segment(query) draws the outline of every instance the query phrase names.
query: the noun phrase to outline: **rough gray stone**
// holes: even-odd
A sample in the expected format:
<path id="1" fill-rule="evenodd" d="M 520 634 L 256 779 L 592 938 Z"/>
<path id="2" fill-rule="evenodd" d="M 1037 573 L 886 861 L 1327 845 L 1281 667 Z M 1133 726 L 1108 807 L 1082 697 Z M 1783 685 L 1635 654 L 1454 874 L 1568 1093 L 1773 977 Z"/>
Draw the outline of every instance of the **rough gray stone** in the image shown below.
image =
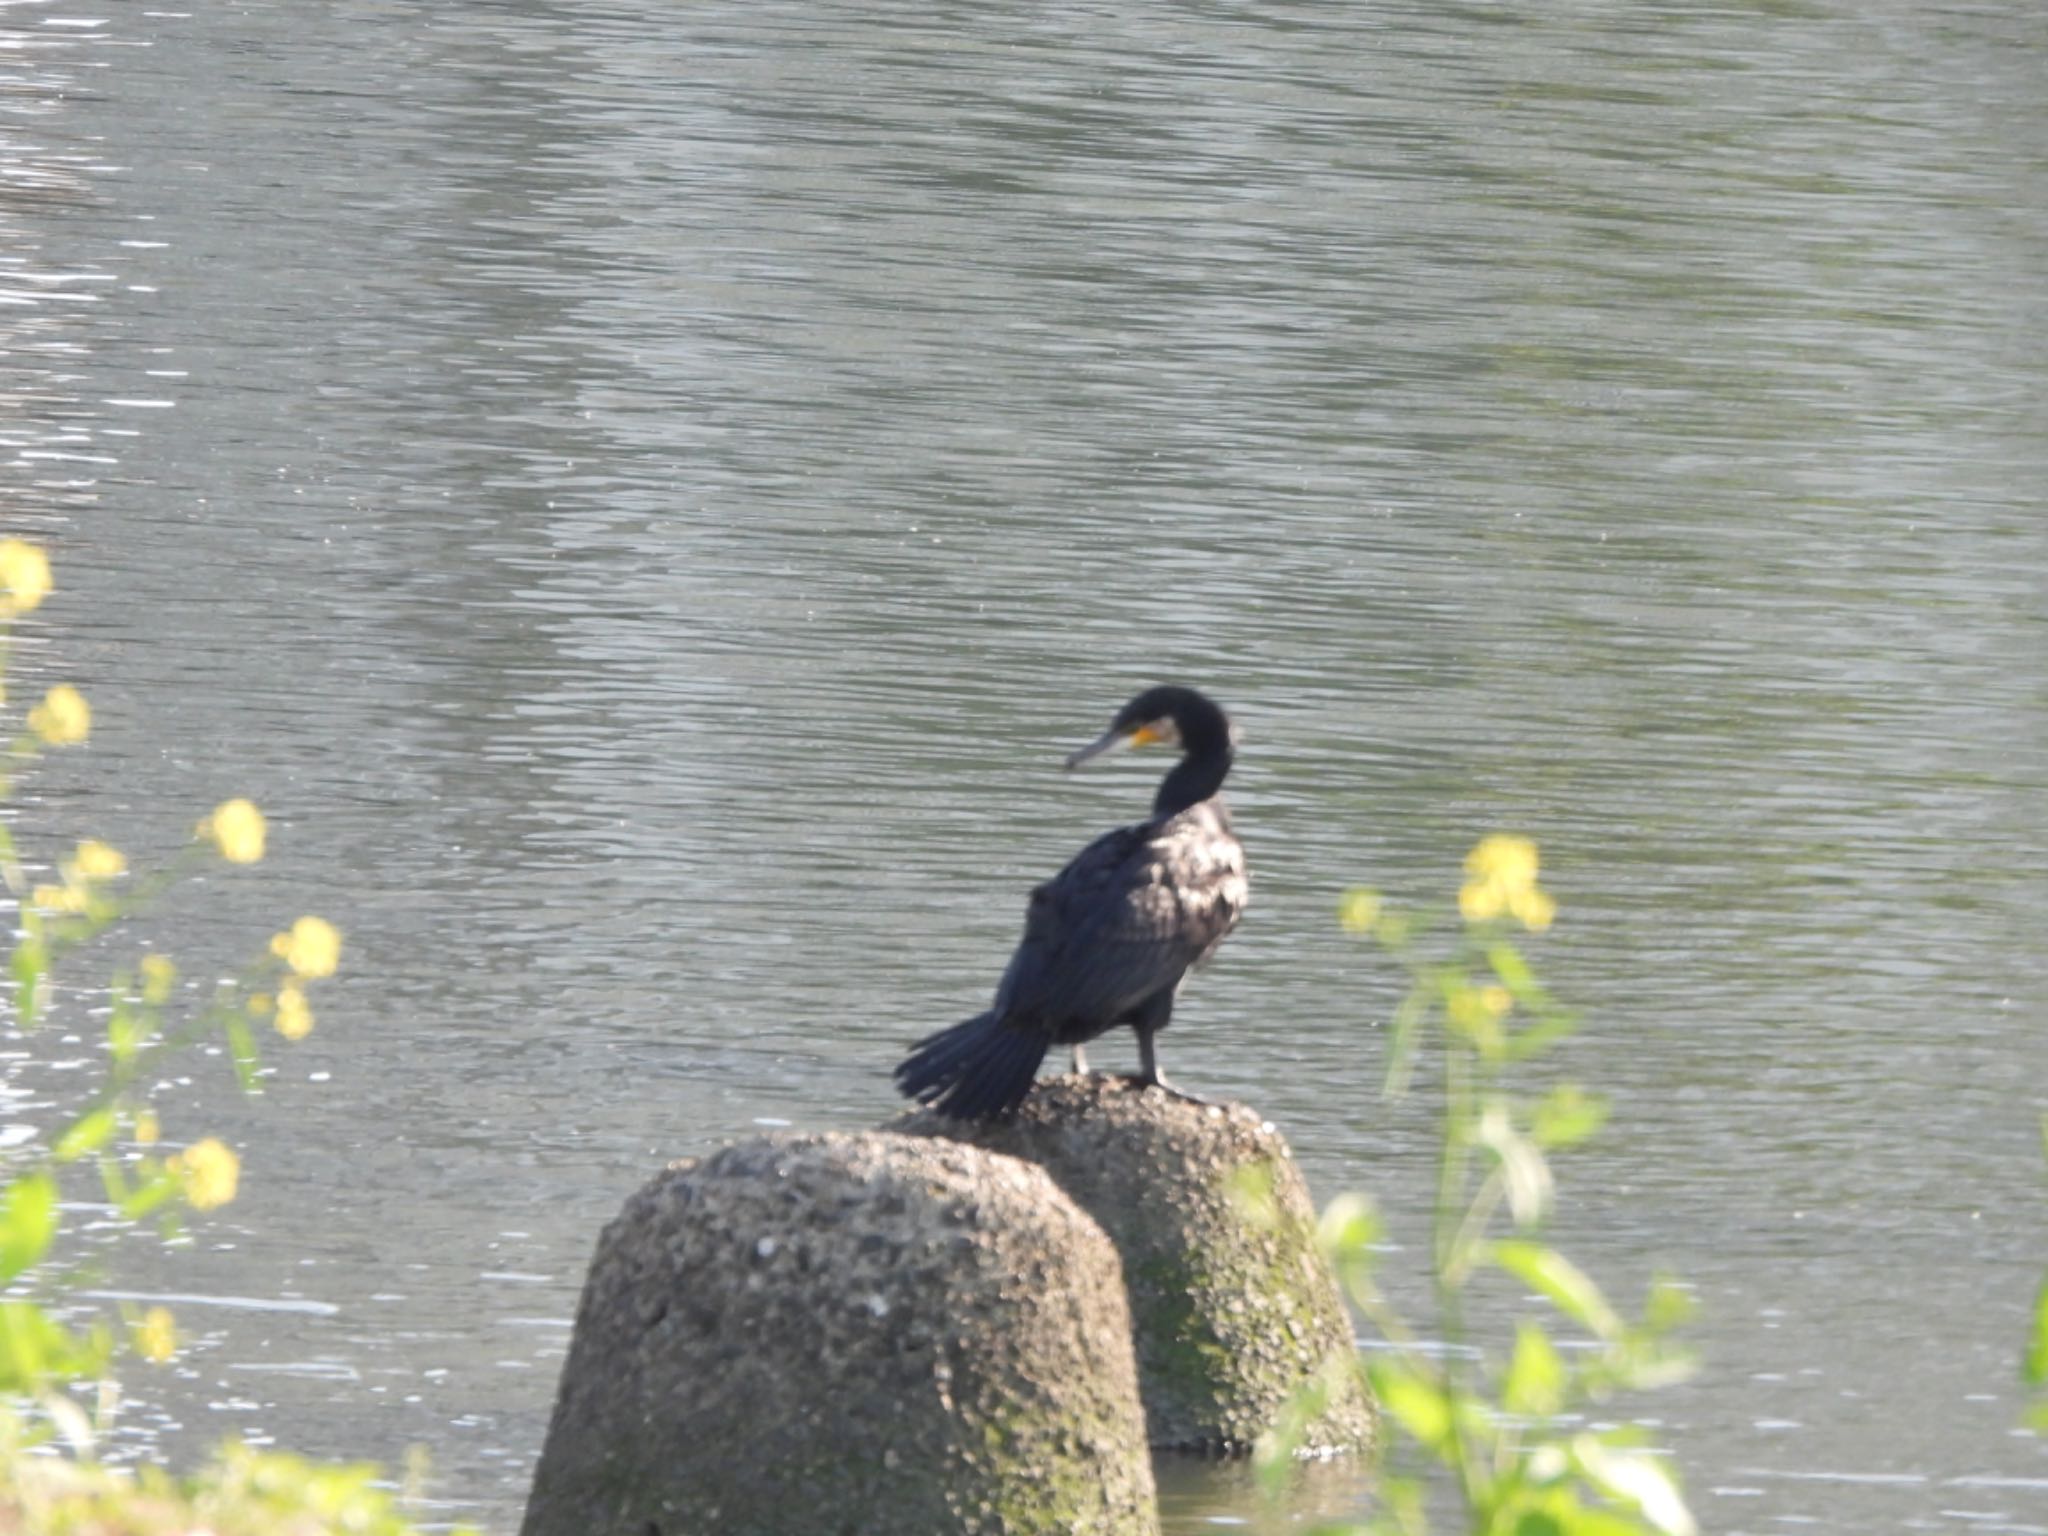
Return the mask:
<path id="1" fill-rule="evenodd" d="M 879 1133 L 762 1136 L 668 1168 L 631 1199 L 598 1240 L 522 1536 L 747 1536 L 1093 1532 L 1149 1536 L 1158 1528 L 1119 1260 L 1099 1228 L 1036 1167 L 964 1146 Z"/>
<path id="2" fill-rule="evenodd" d="M 1228 1454 L 1246 1451 L 1306 1381 L 1327 1369 L 1328 1398 L 1301 1445 L 1305 1453 L 1366 1450 L 1377 1437 L 1377 1410 L 1356 1363 L 1354 1335 L 1336 1280 L 1315 1239 L 1316 1212 L 1286 1142 L 1272 1125 L 1243 1105 L 1200 1105 L 1105 1074 L 1042 1080 L 1011 1119 L 967 1124 L 917 1110 L 890 1123 L 889 1130 L 961 1140 L 1040 1165 L 1102 1226 L 1120 1251 L 1129 1292 L 1149 1438 L 1156 1447 Z"/>

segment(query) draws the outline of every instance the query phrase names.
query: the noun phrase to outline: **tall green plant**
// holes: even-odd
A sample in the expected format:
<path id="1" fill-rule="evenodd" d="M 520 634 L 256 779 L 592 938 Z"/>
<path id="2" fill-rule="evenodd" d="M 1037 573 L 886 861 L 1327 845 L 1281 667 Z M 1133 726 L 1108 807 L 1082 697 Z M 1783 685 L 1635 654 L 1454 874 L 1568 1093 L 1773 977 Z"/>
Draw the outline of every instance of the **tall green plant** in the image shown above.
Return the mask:
<path id="1" fill-rule="evenodd" d="M 1381 1337 L 1364 1364 L 1383 1409 L 1403 1434 L 1367 1531 L 1417 1536 L 1432 1529 L 1426 1467 L 1432 1463 L 1456 1491 L 1458 1528 L 1477 1536 L 1688 1536 L 1696 1529 L 1670 1465 L 1629 1428 L 1587 1428 L 1586 1411 L 1621 1391 L 1660 1385 L 1685 1375 L 1691 1363 L 1670 1337 L 1691 1309 L 1688 1298 L 1669 1280 L 1653 1283 L 1639 1318 L 1625 1318 L 1587 1274 L 1541 1238 L 1556 1195 L 1550 1155 L 1594 1136 L 1608 1114 L 1601 1098 L 1569 1084 L 1538 1093 L 1516 1087 L 1515 1074 L 1571 1032 L 1575 1020 L 1540 983 L 1516 939 L 1551 926 L 1556 904 L 1539 883 L 1537 847 L 1521 837 L 1492 836 L 1470 853 L 1455 915 L 1390 911 L 1369 889 L 1347 892 L 1339 911 L 1345 929 L 1374 939 L 1410 979 L 1390 1029 L 1386 1093 L 1402 1097 L 1432 1054 L 1440 1099 L 1429 1275 L 1435 1316 L 1419 1327 L 1400 1315 L 1377 1283 L 1380 1218 L 1364 1195 L 1340 1196 L 1322 1215 L 1323 1236 L 1346 1289 Z M 1473 1290 L 1488 1274 L 1502 1277 L 1549 1311 L 1517 1321 L 1511 1345 L 1480 1337 L 1471 1324 Z M 1260 1447 L 1267 1476 L 1282 1481 L 1290 1446 L 1283 1431 Z M 1561 1348 L 1554 1330 L 1561 1323 L 1584 1347 Z"/>
<path id="2" fill-rule="evenodd" d="M 2022 1379 L 2031 1395 L 2025 1412 L 2025 1422 L 2036 1431 L 2048 1432 L 2048 1275 L 2044 1275 L 2037 1292 L 2029 1344 L 2022 1360 Z M 2041 1128 L 2044 1156 L 2048 1156 L 2048 1116 L 2043 1116 Z"/>
<path id="3" fill-rule="evenodd" d="M 18 787 L 50 750 L 83 744 L 92 729 L 91 707 L 75 686 L 59 683 L 24 712 L 0 759 L 0 877 L 16 913 L 6 1006 L 24 1032 L 45 1028 L 56 1009 L 97 996 L 106 1009 L 102 1040 L 84 1095 L 43 1135 L 0 1152 L 0 1405 L 35 1406 L 78 1446 L 90 1443 L 92 1424 L 65 1387 L 101 1379 L 124 1342 L 148 1360 L 169 1360 L 178 1348 L 175 1320 L 164 1307 L 125 1310 L 125 1331 L 86 1311 L 60 1258 L 67 1205 L 96 1195 L 121 1222 L 153 1221 L 166 1241 L 179 1237 L 181 1212 L 205 1212 L 230 1202 L 237 1192 L 241 1160 L 219 1137 L 201 1136 L 174 1153 L 163 1150 L 164 1120 L 177 1112 L 158 1103 L 166 1059 L 205 1040 L 222 1039 L 244 1090 L 257 1082 L 259 1025 L 296 1040 L 313 1027 L 307 988 L 337 969 L 341 937 L 326 920 L 306 915 L 278 934 L 233 977 L 203 991 L 180 985 L 176 963 L 160 950 L 138 947 L 114 963 L 104 989 L 68 989 L 63 970 L 85 947 L 118 953 L 123 930 L 180 880 L 212 864 L 254 864 L 265 854 L 266 820 L 247 799 L 226 801 L 197 825 L 190 844 L 161 869 L 137 875 L 117 849 L 94 838 L 37 863 L 20 847 Z M 33 543 L 0 539 L 0 704 L 13 629 L 52 591 L 48 557 Z"/>

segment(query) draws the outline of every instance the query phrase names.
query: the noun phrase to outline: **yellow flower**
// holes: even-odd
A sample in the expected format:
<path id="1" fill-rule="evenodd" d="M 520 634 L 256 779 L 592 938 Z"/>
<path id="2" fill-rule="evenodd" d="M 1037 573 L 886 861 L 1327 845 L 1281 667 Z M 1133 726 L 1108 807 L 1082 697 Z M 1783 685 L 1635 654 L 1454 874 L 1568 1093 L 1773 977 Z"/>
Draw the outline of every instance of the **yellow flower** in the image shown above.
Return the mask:
<path id="1" fill-rule="evenodd" d="M 1546 931 L 1555 918 L 1556 902 L 1547 892 L 1533 888 L 1516 894 L 1509 901 L 1510 912 L 1528 929 L 1535 932 Z"/>
<path id="2" fill-rule="evenodd" d="M 1476 879 L 1498 884 L 1510 890 L 1527 888 L 1535 883 L 1538 870 L 1537 847 L 1530 839 L 1517 836 L 1497 834 L 1485 838 L 1466 856 L 1465 865 L 1467 873 Z"/>
<path id="3" fill-rule="evenodd" d="M 100 841 L 88 839 L 79 843 L 71 862 L 71 870 L 84 879 L 108 879 L 124 873 L 127 867 L 125 857 L 116 849 Z"/>
<path id="4" fill-rule="evenodd" d="M 0 542 L 0 621 L 34 611 L 51 589 L 50 569 L 46 554 L 40 547 L 18 539 L 10 538 Z"/>
<path id="5" fill-rule="evenodd" d="M 144 1109 L 136 1114 L 133 1136 L 136 1143 L 143 1146 L 154 1145 L 160 1138 L 160 1122 L 154 1110 Z"/>
<path id="6" fill-rule="evenodd" d="M 313 1028 L 314 1020 L 303 991 L 296 981 L 289 981 L 279 989 L 276 999 L 275 1027 L 280 1035 L 289 1040 L 303 1039 Z"/>
<path id="7" fill-rule="evenodd" d="M 133 1328 L 133 1336 L 136 1349 L 145 1359 L 155 1363 L 167 1362 L 174 1356 L 178 1345 L 177 1333 L 173 1316 L 167 1308 L 156 1306 L 150 1308 Z"/>
<path id="8" fill-rule="evenodd" d="M 90 733 L 91 711 L 86 699 L 71 684 L 60 684 L 48 691 L 41 702 L 28 712 L 27 722 L 31 730 L 48 745 L 71 745 L 85 740 Z"/>
<path id="9" fill-rule="evenodd" d="M 239 1160 L 236 1154 L 216 1138 L 206 1138 L 170 1159 L 167 1166 L 183 1181 L 187 1201 L 197 1210 L 215 1209 L 232 1201 L 238 1189 Z"/>
<path id="10" fill-rule="evenodd" d="M 87 893 L 73 885 L 38 884 L 31 890 L 30 903 L 34 908 L 47 913 L 76 913 L 84 911 L 87 905 Z"/>
<path id="11" fill-rule="evenodd" d="M 1547 928 L 1555 915 L 1555 900 L 1536 885 L 1539 864 L 1536 844 L 1523 837 L 1495 834 L 1482 840 L 1464 860 L 1468 881 L 1461 887 L 1458 898 L 1460 913 L 1469 922 L 1483 922 L 1509 913 L 1534 932 Z"/>
<path id="12" fill-rule="evenodd" d="M 1359 887 L 1347 891 L 1339 901 L 1339 922 L 1346 932 L 1357 934 L 1370 933 L 1380 916 L 1381 900 L 1377 893 L 1367 888 Z"/>
<path id="13" fill-rule="evenodd" d="M 151 1004 L 160 1005 L 170 997 L 177 975 L 177 967 L 169 957 L 160 953 L 149 953 L 142 956 L 139 964 L 144 1000 Z"/>
<path id="14" fill-rule="evenodd" d="M 242 797 L 223 802 L 199 825 L 198 835 L 214 842 L 223 856 L 230 862 L 244 864 L 260 861 L 265 851 L 266 824 L 263 815 L 253 803 Z"/>
<path id="15" fill-rule="evenodd" d="M 282 959 L 296 976 L 302 979 L 318 979 L 332 976 L 337 968 L 341 939 L 335 927 L 320 917 L 300 916 L 289 931 L 274 936 L 270 946 L 272 953 Z"/>
<path id="16" fill-rule="evenodd" d="M 1506 1015 L 1513 1007 L 1513 997 L 1507 988 L 1498 984 L 1489 984 L 1481 989 L 1479 996 L 1480 1004 L 1487 1014 L 1496 1019 Z"/>
<path id="17" fill-rule="evenodd" d="M 1460 914 L 1469 922 L 1485 921 L 1499 916 L 1505 905 L 1505 897 L 1499 887 L 1487 882 L 1473 881 L 1461 887 L 1458 899 Z"/>

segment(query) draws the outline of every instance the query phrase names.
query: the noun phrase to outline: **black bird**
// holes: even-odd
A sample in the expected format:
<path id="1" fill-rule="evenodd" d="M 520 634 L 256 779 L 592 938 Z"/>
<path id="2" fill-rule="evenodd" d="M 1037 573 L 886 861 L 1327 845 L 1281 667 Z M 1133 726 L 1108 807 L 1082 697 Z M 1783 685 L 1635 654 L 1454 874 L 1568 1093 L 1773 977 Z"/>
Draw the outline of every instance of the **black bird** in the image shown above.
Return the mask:
<path id="1" fill-rule="evenodd" d="M 1056 1043 L 1073 1046 L 1076 1070 L 1086 1071 L 1082 1044 L 1123 1023 L 1136 1030 L 1142 1062 L 1137 1084 L 1169 1088 L 1158 1068 L 1153 1037 L 1169 1023 L 1177 988 L 1188 968 L 1205 960 L 1240 919 L 1249 893 L 1246 863 L 1219 791 L 1233 762 L 1234 733 L 1222 709 L 1194 689 L 1162 685 L 1143 692 L 1119 711 L 1105 735 L 1067 758 L 1069 770 L 1117 748 L 1155 743 L 1178 744 L 1184 756 L 1161 782 L 1149 820 L 1098 837 L 1030 897 L 1023 937 L 1000 980 L 991 1009 L 921 1041 L 894 1072 L 900 1091 L 951 1118 L 978 1119 L 1010 1113 L 1026 1098 L 1045 1053 Z"/>

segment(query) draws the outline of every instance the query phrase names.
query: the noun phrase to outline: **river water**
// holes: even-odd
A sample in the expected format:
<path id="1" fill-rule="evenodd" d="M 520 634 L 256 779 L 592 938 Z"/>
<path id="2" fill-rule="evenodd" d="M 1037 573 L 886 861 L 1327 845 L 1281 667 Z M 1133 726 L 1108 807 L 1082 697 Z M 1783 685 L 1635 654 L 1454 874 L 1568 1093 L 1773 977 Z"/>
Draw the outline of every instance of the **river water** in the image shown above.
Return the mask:
<path id="1" fill-rule="evenodd" d="M 245 1155 L 244 1193 L 179 1254 L 113 1242 L 105 1288 L 173 1297 L 191 1346 L 172 1368 L 131 1371 L 118 1452 L 185 1456 L 231 1432 L 335 1457 L 432 1453 L 434 1516 L 514 1530 L 595 1230 L 658 1162 L 764 1126 L 863 1127 L 894 1111 L 887 1070 L 908 1039 L 979 1008 L 1014 939 L 1027 886 L 1150 796 L 1141 765 L 1068 779 L 1057 765 L 1143 682 L 1198 681 L 1232 708 L 1246 741 L 1232 796 L 1256 871 L 1252 915 L 1183 1001 L 1162 1059 L 1189 1087 L 1252 1101 L 1290 1134 L 1317 1194 L 1369 1190 L 1389 1212 L 1388 1285 L 1415 1303 L 1431 1153 L 1429 1102 L 1378 1096 L 1396 975 L 1333 920 L 1346 885 L 1440 900 L 1477 835 L 1512 828 L 1539 838 L 1562 915 L 1531 953 L 1586 1020 L 1558 1068 L 1613 1098 L 1612 1128 L 1564 1164 L 1556 1242 L 1621 1296 L 1668 1269 L 1698 1297 L 1697 1378 L 1611 1407 L 1672 1453 L 1707 1529 L 2048 1531 L 2048 1444 L 2018 1428 L 2017 1358 L 2048 1248 L 2041 914 L 2048 910 L 2048 12 L 2032 2 L 1551 5 L 589 3 L 138 6 L 15 0 L 0 6 L 0 306 L 6 523 L 51 545 L 61 587 L 16 655 L 17 688 L 73 677 L 98 708 L 94 741 L 35 780 L 22 836 L 100 835 L 159 858 L 216 799 L 245 792 L 273 814 L 273 857 L 188 890 L 148 931 L 199 974 L 302 909 L 344 926 L 347 967 L 255 1103 L 202 1061 L 166 1097 L 167 1136 L 226 1135 Z M 1232 1472 L 1172 1470 L 1169 1531 L 1272 1524 Z M 5 1047 L 22 1124 L 86 1054 L 84 1015 Z"/>

